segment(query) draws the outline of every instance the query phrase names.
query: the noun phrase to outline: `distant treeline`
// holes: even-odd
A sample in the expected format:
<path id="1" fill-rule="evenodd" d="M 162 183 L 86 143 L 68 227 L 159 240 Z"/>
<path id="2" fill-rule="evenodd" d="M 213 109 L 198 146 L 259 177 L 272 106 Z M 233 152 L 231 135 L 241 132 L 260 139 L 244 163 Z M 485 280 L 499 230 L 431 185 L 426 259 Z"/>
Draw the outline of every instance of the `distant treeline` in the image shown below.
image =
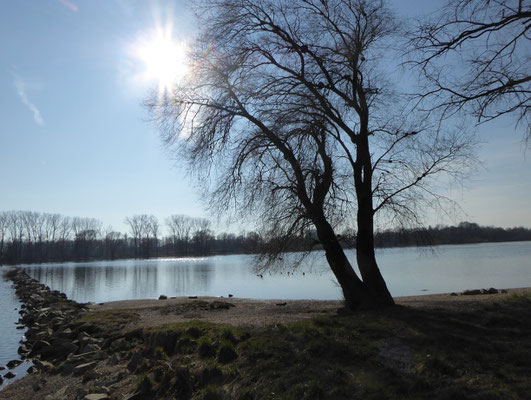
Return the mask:
<path id="1" fill-rule="evenodd" d="M 54 214 L 25 211 L 0 212 L 0 264 L 15 264 L 129 258 L 175 257 L 254 253 L 275 244 L 275 238 L 265 238 L 256 232 L 240 233 L 223 233 L 215 234 L 211 229 L 211 222 L 207 219 L 190 217 L 182 215 L 173 215 L 165 219 L 164 223 L 168 234 L 162 237 L 158 219 L 152 215 L 137 215 L 124 219 L 131 231 L 124 234 L 111 228 L 103 229 L 103 222 L 93 218 L 66 217 L 59 214 Z M 510 241 L 522 241 L 531 240 L 531 229 L 521 227 L 507 229 L 495 227 L 482 227 L 474 223 L 464 222 L 456 226 L 438 226 L 425 229 L 408 229 L 378 232 L 375 236 L 376 247 L 389 247 Z M 320 245 L 315 239 L 316 235 L 309 231 L 291 241 L 290 250 L 295 251 L 311 248 L 319 249 Z M 340 237 L 345 247 L 356 247 L 355 232 L 346 230 Z"/>
<path id="2" fill-rule="evenodd" d="M 226 233 L 215 234 L 210 228 L 211 222 L 207 219 L 190 217 L 182 215 L 173 215 L 165 219 L 166 229 L 170 234 L 163 237 L 158 219 L 152 215 L 137 215 L 125 218 L 125 223 L 129 226 L 130 232 L 122 233 L 109 228 L 104 229 L 102 221 L 92 218 L 67 217 L 59 214 L 42 213 L 26 211 L 0 212 L 0 264 L 15 264 L 110 259 L 200 256 L 214 254 L 255 253 L 261 237 L 255 232 L 238 234 Z"/>
<path id="3" fill-rule="evenodd" d="M 522 227 L 508 228 L 504 228 L 488 226 L 481 226 L 475 223 L 467 222 L 463 222 L 455 226 L 439 226 L 422 229 L 408 229 L 393 231 L 388 231 L 378 232 L 375 236 L 376 247 L 426 246 L 432 245 L 453 244 L 460 244 L 492 242 L 531 241 L 531 229 Z"/>

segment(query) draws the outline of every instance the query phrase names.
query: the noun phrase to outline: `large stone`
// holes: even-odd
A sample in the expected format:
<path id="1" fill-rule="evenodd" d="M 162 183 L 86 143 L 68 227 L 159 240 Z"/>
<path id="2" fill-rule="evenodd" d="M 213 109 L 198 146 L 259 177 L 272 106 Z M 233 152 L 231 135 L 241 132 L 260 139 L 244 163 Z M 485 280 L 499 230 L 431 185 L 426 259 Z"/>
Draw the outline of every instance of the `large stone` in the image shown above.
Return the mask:
<path id="1" fill-rule="evenodd" d="M 83 347 L 83 352 L 97 352 L 101 350 L 101 347 L 98 345 L 94 343 L 88 343 L 87 345 Z"/>
<path id="2" fill-rule="evenodd" d="M 132 372 L 134 372 L 142 362 L 143 360 L 143 358 L 140 352 L 134 352 L 130 360 L 127 365 L 127 368 Z"/>
<path id="3" fill-rule="evenodd" d="M 74 368 L 74 373 L 75 375 L 79 375 L 83 374 L 89 370 L 94 368 L 97 364 L 97 362 L 95 361 L 91 361 L 93 362 L 90 362 L 82 364 L 79 365 Z"/>
<path id="4" fill-rule="evenodd" d="M 43 340 L 38 340 L 33 344 L 32 348 L 32 352 L 30 353 L 34 354 L 37 352 L 41 351 L 44 348 L 48 348 L 52 345 L 47 341 Z"/>
<path id="5" fill-rule="evenodd" d="M 477 289 L 473 290 L 466 290 L 461 294 L 466 295 L 479 295 L 481 294 L 481 290 Z"/>
<path id="6" fill-rule="evenodd" d="M 104 400 L 109 398 L 107 394 L 103 393 L 91 393 L 93 394 L 89 394 L 84 397 L 84 400 Z"/>
<path id="7" fill-rule="evenodd" d="M 6 379 L 11 379 L 15 377 L 16 375 L 16 373 L 14 373 L 11 371 L 10 371 L 3 376 Z"/>
<path id="8" fill-rule="evenodd" d="M 38 369 L 46 371 L 50 371 L 54 369 L 55 367 L 53 363 L 47 361 L 43 361 L 36 359 L 32 361 Z"/>
<path id="9" fill-rule="evenodd" d="M 22 361 L 20 360 L 11 360 L 5 365 L 10 369 L 14 368 L 16 367 L 22 363 Z"/>

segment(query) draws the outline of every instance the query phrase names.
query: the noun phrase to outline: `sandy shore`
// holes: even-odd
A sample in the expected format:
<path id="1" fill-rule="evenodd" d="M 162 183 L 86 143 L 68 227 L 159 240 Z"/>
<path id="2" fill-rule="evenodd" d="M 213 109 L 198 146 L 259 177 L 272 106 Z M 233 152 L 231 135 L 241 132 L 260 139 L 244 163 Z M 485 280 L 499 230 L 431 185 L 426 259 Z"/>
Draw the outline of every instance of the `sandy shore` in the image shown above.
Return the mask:
<path id="1" fill-rule="evenodd" d="M 178 297 L 161 300 L 152 299 L 117 301 L 104 303 L 90 306 L 90 310 L 129 310 L 134 312 L 140 317 L 130 328 L 155 326 L 167 323 L 182 322 L 195 319 L 218 323 L 242 326 L 260 326 L 309 319 L 326 314 L 335 314 L 343 305 L 341 301 L 335 300 L 263 300 L 235 298 L 198 297 L 194 298 Z M 477 307 L 489 302 L 496 302 L 520 294 L 531 292 L 531 288 L 506 289 L 507 293 L 503 293 L 483 295 L 463 295 L 453 296 L 449 294 L 437 294 L 402 297 L 395 298 L 396 304 L 414 308 L 440 308 L 459 311 L 465 309 L 472 311 Z"/>

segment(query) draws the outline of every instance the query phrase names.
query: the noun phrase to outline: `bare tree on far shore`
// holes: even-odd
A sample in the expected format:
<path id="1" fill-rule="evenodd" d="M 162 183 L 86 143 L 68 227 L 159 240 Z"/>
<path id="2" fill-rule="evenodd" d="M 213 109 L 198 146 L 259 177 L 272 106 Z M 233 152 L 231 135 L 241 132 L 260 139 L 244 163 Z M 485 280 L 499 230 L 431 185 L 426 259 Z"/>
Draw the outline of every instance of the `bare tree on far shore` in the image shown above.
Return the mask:
<path id="1" fill-rule="evenodd" d="M 519 123 L 526 129 L 526 139 L 531 138 L 531 3 L 527 0 L 449 0 L 444 8 L 427 20 L 420 20 L 411 34 L 410 47 L 412 61 L 422 72 L 427 79 L 427 84 L 418 96 L 428 101 L 426 105 L 443 110 L 448 117 L 458 111 L 472 112 L 480 123 L 494 119 L 507 114 L 514 115 Z"/>
<path id="2" fill-rule="evenodd" d="M 312 227 L 341 288 L 348 307 L 385 307 L 394 304 L 377 264 L 374 252 L 374 226 L 376 213 L 387 218 L 415 220 L 424 206 L 440 200 L 433 177 L 439 174 L 455 177 L 468 167 L 472 142 L 464 132 L 455 133 L 450 127 L 440 130 L 423 116 L 414 114 L 394 91 L 385 72 L 379 68 L 390 44 L 397 40 L 397 24 L 383 1 L 347 0 L 268 0 L 206 0 L 199 9 L 202 36 L 192 49 L 193 75 L 164 98 L 155 98 L 149 105 L 161 128 L 165 143 L 186 160 L 210 195 L 212 208 L 220 214 L 232 210 L 237 217 L 260 222 L 266 240 L 274 238 L 276 244 L 263 260 L 268 264 L 277 261 L 293 239 L 301 237 Z M 337 233 L 352 218 L 357 228 L 356 257 L 360 278 L 347 258 Z"/>

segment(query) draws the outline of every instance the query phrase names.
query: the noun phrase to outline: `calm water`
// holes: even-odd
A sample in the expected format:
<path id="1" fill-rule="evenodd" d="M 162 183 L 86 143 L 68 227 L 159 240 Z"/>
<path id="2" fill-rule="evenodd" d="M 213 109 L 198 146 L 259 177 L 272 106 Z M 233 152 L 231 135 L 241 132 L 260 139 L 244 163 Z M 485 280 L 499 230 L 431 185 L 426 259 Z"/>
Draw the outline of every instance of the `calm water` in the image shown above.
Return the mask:
<path id="1" fill-rule="evenodd" d="M 265 273 L 261 279 L 253 270 L 253 257 L 239 255 L 202 258 L 144 260 L 128 260 L 76 263 L 48 264 L 26 266 L 29 274 L 52 288 L 66 293 L 68 297 L 80 302 L 102 302 L 125 299 L 156 298 L 161 294 L 169 296 L 205 295 L 212 296 L 226 296 L 230 293 L 237 297 L 265 299 L 341 299 L 341 293 L 332 275 L 329 271 L 322 253 L 318 253 L 296 272 L 271 274 Z M 531 242 L 516 242 L 463 245 L 439 246 L 430 250 L 413 248 L 382 249 L 376 254 L 379 264 L 393 296 L 401 296 L 458 291 L 467 289 L 495 287 L 500 288 L 531 287 Z M 0 282 L 1 319 L 8 322 L 0 324 L 0 366 L 17 356 L 16 350 L 23 331 L 14 329 L 18 316 L 17 310 L 20 306 L 9 283 Z"/>
<path id="2" fill-rule="evenodd" d="M 288 275 L 286 271 L 274 274 L 265 273 L 261 279 L 253 270 L 253 257 L 241 255 L 180 259 L 128 260 L 81 263 L 49 264 L 27 266 L 29 274 L 52 288 L 66 293 L 68 297 L 80 302 L 102 302 L 125 299 L 156 298 L 161 294 L 169 296 L 205 295 L 214 296 L 226 296 L 230 293 L 237 297 L 267 299 L 341 299 L 341 293 L 333 276 L 327 266 L 323 253 L 317 253 L 304 267 Z M 531 242 L 515 242 L 466 245 L 438 246 L 431 250 L 412 248 L 379 249 L 377 256 L 380 267 L 393 296 L 402 296 L 457 291 L 474 288 L 491 287 L 503 288 L 531 286 Z"/>
<path id="3" fill-rule="evenodd" d="M 5 281 L 0 274 L 0 362 L 0 366 L 5 366 L 6 363 L 14 359 L 20 359 L 17 351 L 21 338 L 25 331 L 16 329 L 16 323 L 19 317 L 20 303 L 16 297 L 15 292 L 10 281 Z M 27 363 L 23 363 L 11 371 L 17 374 L 15 380 L 20 378 L 25 375 L 26 371 L 31 364 Z M 0 375 L 5 375 L 8 371 L 8 369 L 0 371 Z M 8 383 L 14 380 L 10 380 L 4 382 L 0 387 L 4 387 Z"/>

